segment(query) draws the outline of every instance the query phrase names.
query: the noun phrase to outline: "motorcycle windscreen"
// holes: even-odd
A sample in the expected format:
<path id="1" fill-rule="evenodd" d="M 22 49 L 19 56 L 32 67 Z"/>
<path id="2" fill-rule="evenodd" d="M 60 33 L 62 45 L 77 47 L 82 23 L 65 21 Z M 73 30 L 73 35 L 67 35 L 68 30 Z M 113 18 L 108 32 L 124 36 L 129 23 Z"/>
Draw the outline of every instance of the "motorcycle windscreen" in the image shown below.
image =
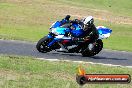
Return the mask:
<path id="1" fill-rule="evenodd" d="M 52 24 L 50 28 L 56 28 L 60 26 L 61 24 L 61 22 L 60 21 L 56 21 L 56 22 Z"/>
<path id="2" fill-rule="evenodd" d="M 99 35 L 99 39 L 104 39 L 110 37 L 110 35 L 112 31 L 111 29 L 104 27 L 97 27 L 97 28 Z"/>
<path id="3" fill-rule="evenodd" d="M 55 27 L 55 33 L 56 31 L 57 35 L 65 35 L 66 31 L 66 28 L 57 27 L 56 29 Z"/>

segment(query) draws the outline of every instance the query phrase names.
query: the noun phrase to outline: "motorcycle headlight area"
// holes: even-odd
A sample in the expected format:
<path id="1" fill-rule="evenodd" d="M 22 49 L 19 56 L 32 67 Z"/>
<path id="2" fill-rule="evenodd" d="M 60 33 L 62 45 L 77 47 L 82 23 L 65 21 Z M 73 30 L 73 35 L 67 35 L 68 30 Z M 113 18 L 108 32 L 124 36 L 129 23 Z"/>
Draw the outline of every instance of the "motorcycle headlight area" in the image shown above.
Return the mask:
<path id="1" fill-rule="evenodd" d="M 58 35 L 58 31 L 57 33 L 56 28 L 52 28 L 52 31 L 50 31 L 56 35 Z"/>

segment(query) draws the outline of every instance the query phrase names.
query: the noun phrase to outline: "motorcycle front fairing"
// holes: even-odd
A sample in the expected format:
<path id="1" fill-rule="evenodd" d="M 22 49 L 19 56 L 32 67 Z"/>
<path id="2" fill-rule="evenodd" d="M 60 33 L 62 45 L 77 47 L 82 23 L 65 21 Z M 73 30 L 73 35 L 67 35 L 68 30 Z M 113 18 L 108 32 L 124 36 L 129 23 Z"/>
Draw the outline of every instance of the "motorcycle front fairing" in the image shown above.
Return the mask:
<path id="1" fill-rule="evenodd" d="M 59 27 L 61 26 L 61 22 L 60 21 L 56 21 L 55 24 L 54 22 L 50 28 L 50 32 L 51 31 L 49 35 L 48 33 L 48 37 L 52 38 L 51 37 L 51 33 L 53 33 L 55 35 L 53 39 L 53 41 L 52 41 L 48 44 L 49 48 L 51 46 L 56 42 L 58 42 L 62 40 L 62 39 L 66 39 L 71 40 L 71 38 L 65 38 L 64 36 L 65 34 L 70 32 L 70 28 Z"/>
<path id="2" fill-rule="evenodd" d="M 51 27 L 49 28 L 50 33 L 47 35 L 48 36 L 48 38 L 54 38 L 54 36 L 55 34 L 53 29 L 57 28 L 57 27 L 60 27 L 61 23 L 60 21 L 57 21 L 52 24 Z M 54 34 L 54 35 L 53 34 Z"/>
<path id="3" fill-rule="evenodd" d="M 54 22 L 51 26 L 50 29 L 59 27 L 63 24 L 59 21 Z"/>
<path id="4" fill-rule="evenodd" d="M 61 28 L 62 24 L 60 21 L 56 21 L 55 24 L 54 22 L 50 28 L 50 30 L 51 32 L 56 34 L 57 35 L 65 35 L 66 32 L 70 32 L 70 29 L 68 28 L 62 27 Z"/>

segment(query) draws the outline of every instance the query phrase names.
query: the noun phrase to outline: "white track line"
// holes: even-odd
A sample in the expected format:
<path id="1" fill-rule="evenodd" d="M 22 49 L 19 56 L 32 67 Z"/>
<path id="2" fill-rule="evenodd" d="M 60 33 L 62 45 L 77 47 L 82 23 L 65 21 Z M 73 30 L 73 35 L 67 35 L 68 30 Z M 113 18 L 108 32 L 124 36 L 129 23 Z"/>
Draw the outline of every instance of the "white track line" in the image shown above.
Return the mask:
<path id="1" fill-rule="evenodd" d="M 78 61 L 66 60 L 53 59 L 40 58 L 35 58 L 41 60 L 54 61 L 63 61 L 67 62 L 80 63 L 87 63 L 97 65 L 101 65 L 110 66 L 119 67 L 123 67 L 132 68 L 132 66 L 128 66 L 116 65 L 110 64 L 98 63 L 90 62 Z"/>

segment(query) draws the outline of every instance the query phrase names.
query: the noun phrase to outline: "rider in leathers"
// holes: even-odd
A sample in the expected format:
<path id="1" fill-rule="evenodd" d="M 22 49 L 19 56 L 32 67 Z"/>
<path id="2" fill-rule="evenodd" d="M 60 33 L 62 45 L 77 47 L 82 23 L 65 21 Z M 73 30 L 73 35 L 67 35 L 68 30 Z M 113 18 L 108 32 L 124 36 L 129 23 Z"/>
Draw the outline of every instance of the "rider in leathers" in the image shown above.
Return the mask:
<path id="1" fill-rule="evenodd" d="M 70 19 L 70 15 L 68 15 L 63 19 L 61 20 L 61 24 L 62 22 L 61 26 L 66 26 L 71 28 L 71 33 L 73 42 L 74 41 L 84 41 L 88 39 L 91 43 L 93 42 L 94 43 L 98 37 L 99 37 L 98 32 L 96 29 L 95 25 L 94 24 L 94 20 L 92 16 L 89 16 L 81 20 L 76 19 L 74 20 L 68 20 Z M 75 24 L 73 23 L 78 24 L 79 28 L 79 29 L 74 28 L 76 27 L 71 26 L 71 24 Z M 61 46 L 60 51 L 67 51 L 64 46 Z"/>

